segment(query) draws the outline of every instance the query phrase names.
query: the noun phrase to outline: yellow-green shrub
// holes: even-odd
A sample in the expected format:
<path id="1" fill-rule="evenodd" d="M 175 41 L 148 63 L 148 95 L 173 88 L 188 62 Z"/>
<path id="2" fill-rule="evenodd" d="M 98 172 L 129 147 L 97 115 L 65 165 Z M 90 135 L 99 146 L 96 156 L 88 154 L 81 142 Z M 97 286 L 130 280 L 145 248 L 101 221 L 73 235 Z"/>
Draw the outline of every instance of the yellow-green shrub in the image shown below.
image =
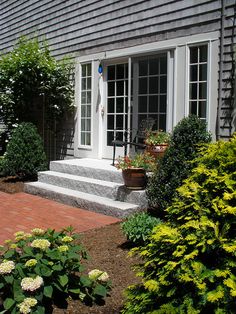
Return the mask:
<path id="1" fill-rule="evenodd" d="M 178 196 L 170 207 L 165 210 L 167 221 L 154 228 L 149 242 L 146 247 L 135 249 L 144 258 L 144 263 L 139 268 L 139 273 L 143 278 L 143 284 L 130 287 L 127 292 L 128 299 L 122 313 L 163 313 L 187 313 L 191 314 L 198 313 L 235 313 L 236 295 L 236 135 L 231 141 L 214 143 L 207 146 L 196 160 L 197 164 L 190 176 L 178 190 Z"/>

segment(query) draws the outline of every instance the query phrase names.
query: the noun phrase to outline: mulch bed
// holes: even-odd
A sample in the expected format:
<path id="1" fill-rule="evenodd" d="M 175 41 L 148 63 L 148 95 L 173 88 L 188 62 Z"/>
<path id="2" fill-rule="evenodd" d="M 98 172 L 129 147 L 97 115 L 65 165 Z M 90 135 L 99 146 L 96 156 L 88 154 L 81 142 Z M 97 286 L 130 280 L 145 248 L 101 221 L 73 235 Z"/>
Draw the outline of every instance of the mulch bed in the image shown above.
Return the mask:
<path id="1" fill-rule="evenodd" d="M 91 258 L 86 263 L 86 269 L 89 271 L 96 268 L 107 272 L 111 278 L 112 284 L 112 289 L 110 292 L 110 296 L 107 297 L 104 305 L 94 305 L 90 307 L 83 304 L 77 300 L 68 300 L 68 302 L 62 302 L 59 307 L 54 305 L 53 314 L 112 314 L 119 313 L 121 309 L 125 298 L 124 295 L 124 290 L 130 285 L 138 282 L 140 279 L 136 277 L 131 267 L 139 262 L 138 257 L 127 257 L 130 247 L 121 231 L 120 224 L 116 223 L 105 227 L 88 231 L 81 234 L 81 241 Z M 13 177 L 8 178 L 0 178 L 0 190 L 9 193 L 23 192 L 23 182 L 19 181 Z"/>

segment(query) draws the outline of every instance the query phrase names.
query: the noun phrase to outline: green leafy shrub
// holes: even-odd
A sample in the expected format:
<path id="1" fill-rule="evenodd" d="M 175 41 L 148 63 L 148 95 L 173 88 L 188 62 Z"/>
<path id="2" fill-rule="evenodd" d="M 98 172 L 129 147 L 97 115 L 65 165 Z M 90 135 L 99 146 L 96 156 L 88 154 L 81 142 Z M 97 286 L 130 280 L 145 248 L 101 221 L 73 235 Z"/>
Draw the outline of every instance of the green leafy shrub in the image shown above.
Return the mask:
<path id="1" fill-rule="evenodd" d="M 73 111 L 73 87 L 70 79 L 72 72 L 72 65 L 67 60 L 57 61 L 50 53 L 49 47 L 45 42 L 41 43 L 37 38 L 31 40 L 22 36 L 12 51 L 6 54 L 2 54 L 0 61 L 0 114 L 7 129 L 12 131 L 12 127 L 15 123 L 28 122 L 32 122 L 37 125 L 38 122 L 44 120 L 49 127 L 54 128 L 55 121 L 59 122 L 64 118 L 64 114 Z"/>
<path id="2" fill-rule="evenodd" d="M 122 229 L 128 240 L 132 242 L 137 245 L 143 245 L 146 241 L 151 233 L 152 229 L 161 222 L 161 220 L 157 218 L 152 216 L 145 212 L 140 212 L 142 213 L 137 213 L 130 216 L 126 221 L 122 223 Z"/>
<path id="3" fill-rule="evenodd" d="M 50 300 L 53 301 L 57 293 L 63 294 L 61 297 L 65 298 L 69 295 L 78 297 L 85 302 L 93 302 L 104 298 L 110 288 L 110 281 L 107 273 L 99 270 L 92 270 L 87 275 L 80 273 L 85 270 L 81 262 L 87 258 L 87 254 L 83 247 L 78 243 L 78 234 L 74 233 L 72 228 L 69 227 L 58 232 L 50 229 L 45 231 L 38 228 L 31 230 L 31 234 L 25 233 L 20 231 L 16 233 L 14 241 L 9 240 L 5 241 L 5 246 L 1 247 L 2 252 L 0 258 L 0 298 L 4 302 L 0 302 L 0 310 L 5 310 L 9 313 L 35 313 L 39 314 L 48 313 L 45 306 Z"/>
<path id="4" fill-rule="evenodd" d="M 183 181 L 188 175 L 193 167 L 193 164 L 189 162 L 197 156 L 198 146 L 201 143 L 209 143 L 211 139 L 210 133 L 206 131 L 206 123 L 193 115 L 181 120 L 175 127 L 171 136 L 169 147 L 164 156 L 159 162 L 158 168 L 152 177 L 150 178 L 147 189 L 147 196 L 151 207 L 155 207 L 161 211 L 171 204 L 172 200 L 176 194 L 176 189 L 181 185 Z"/>
<path id="5" fill-rule="evenodd" d="M 136 249 L 144 259 L 144 265 L 140 265 L 140 273 L 143 278 L 143 283 L 129 288 L 128 292 L 128 299 L 123 314 L 140 313 L 192 313 L 200 313 L 231 314 L 235 313 L 236 283 L 236 136 L 229 142 L 219 142 L 211 144 L 201 151 L 201 155 L 196 159 L 197 165 L 193 170 L 190 176 L 178 190 L 178 196 L 170 207 L 166 209 L 167 221 L 160 224 L 154 229 L 149 242 L 145 247 Z"/>
<path id="6" fill-rule="evenodd" d="M 37 131 L 36 127 L 31 123 L 25 123 L 23 122 L 17 126 L 13 132 L 12 137 L 9 143 L 8 142 L 6 153 L 5 153 L 2 165 L 4 174 L 7 175 L 16 175 L 23 179 L 28 178 L 35 177 L 38 171 L 44 170 L 47 168 L 46 155 L 45 155 L 41 138 Z"/>

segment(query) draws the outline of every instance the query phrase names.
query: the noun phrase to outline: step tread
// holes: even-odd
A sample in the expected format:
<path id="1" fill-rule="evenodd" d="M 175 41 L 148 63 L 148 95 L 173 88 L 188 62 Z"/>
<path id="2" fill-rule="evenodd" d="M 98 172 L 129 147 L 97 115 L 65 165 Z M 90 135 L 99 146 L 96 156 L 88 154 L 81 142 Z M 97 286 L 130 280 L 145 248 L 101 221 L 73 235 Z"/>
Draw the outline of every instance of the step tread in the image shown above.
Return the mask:
<path id="1" fill-rule="evenodd" d="M 63 160 L 51 161 L 50 165 L 51 164 L 68 165 L 70 165 L 87 168 L 91 168 L 101 170 L 105 170 L 115 172 L 120 172 L 121 174 L 121 170 L 119 170 L 114 166 L 111 164 L 111 160 L 107 160 L 101 159 L 102 160 L 87 158 L 81 158 L 76 159 L 71 159 Z"/>
<path id="2" fill-rule="evenodd" d="M 65 188 L 60 187 L 45 183 L 39 182 L 33 182 L 29 183 L 25 183 L 26 187 L 30 186 L 53 192 L 70 196 L 83 199 L 87 201 L 92 201 L 105 206 L 110 206 L 114 208 L 116 208 L 120 210 L 127 210 L 132 208 L 134 209 L 138 208 L 138 205 L 133 204 L 125 202 L 118 201 L 95 195 L 90 194 Z"/>
<path id="3" fill-rule="evenodd" d="M 63 178 L 77 181 L 81 181 L 89 183 L 101 185 L 114 188 L 122 186 L 122 184 L 115 182 L 114 182 L 103 180 L 87 177 L 77 175 L 73 175 L 68 173 L 59 172 L 50 170 L 49 171 L 45 171 L 39 172 L 39 178 L 41 174 L 42 176 L 47 175 L 45 176 L 49 175 L 50 176 Z"/>

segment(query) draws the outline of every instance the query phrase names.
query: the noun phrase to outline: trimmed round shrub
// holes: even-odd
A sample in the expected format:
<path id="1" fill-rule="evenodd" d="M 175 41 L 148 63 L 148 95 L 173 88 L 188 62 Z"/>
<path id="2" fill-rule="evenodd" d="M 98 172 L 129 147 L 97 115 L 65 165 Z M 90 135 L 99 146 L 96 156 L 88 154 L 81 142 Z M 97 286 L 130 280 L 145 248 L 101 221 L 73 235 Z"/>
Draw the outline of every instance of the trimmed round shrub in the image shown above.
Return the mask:
<path id="1" fill-rule="evenodd" d="M 4 156 L 3 164 L 2 164 L 4 175 L 13 175 L 23 179 L 29 178 L 36 177 L 38 171 L 47 170 L 47 165 L 46 156 L 43 147 L 42 139 L 38 133 L 36 127 L 31 123 L 22 122 L 13 132 L 11 139 L 7 146 L 6 152 Z"/>
<path id="2" fill-rule="evenodd" d="M 206 123 L 195 116 L 192 115 L 181 120 L 175 127 L 171 136 L 169 148 L 167 150 L 163 158 L 160 160 L 158 168 L 152 177 L 150 178 L 147 189 L 147 195 L 150 206 L 161 210 L 161 211 L 171 204 L 172 200 L 176 195 L 176 190 L 182 183 L 184 179 L 186 179 L 194 165 L 191 161 L 197 156 L 199 145 L 203 143 L 208 143 L 211 141 L 211 137 L 210 133 L 206 131 Z"/>
<path id="3" fill-rule="evenodd" d="M 166 314 L 173 313 L 200 313 L 231 314 L 235 313 L 236 289 L 236 135 L 230 142 L 220 142 L 209 144 L 207 148 L 203 149 L 200 156 L 196 159 L 197 165 L 193 170 L 191 175 L 178 190 L 178 196 L 170 207 L 165 210 L 167 221 L 157 226 L 150 237 L 147 246 L 134 249 L 143 257 L 144 261 L 139 273 L 143 277 L 142 284 L 130 287 L 127 292 L 128 298 L 123 313 L 127 314 L 158 313 Z"/>
<path id="4" fill-rule="evenodd" d="M 126 221 L 122 223 L 122 230 L 123 232 L 126 236 L 128 240 L 132 242 L 136 245 L 143 245 L 146 241 L 151 233 L 153 228 L 158 224 L 162 221 L 161 220 L 157 218 L 152 216 L 145 212 L 140 212 L 142 213 L 137 213 L 130 216 Z"/>

